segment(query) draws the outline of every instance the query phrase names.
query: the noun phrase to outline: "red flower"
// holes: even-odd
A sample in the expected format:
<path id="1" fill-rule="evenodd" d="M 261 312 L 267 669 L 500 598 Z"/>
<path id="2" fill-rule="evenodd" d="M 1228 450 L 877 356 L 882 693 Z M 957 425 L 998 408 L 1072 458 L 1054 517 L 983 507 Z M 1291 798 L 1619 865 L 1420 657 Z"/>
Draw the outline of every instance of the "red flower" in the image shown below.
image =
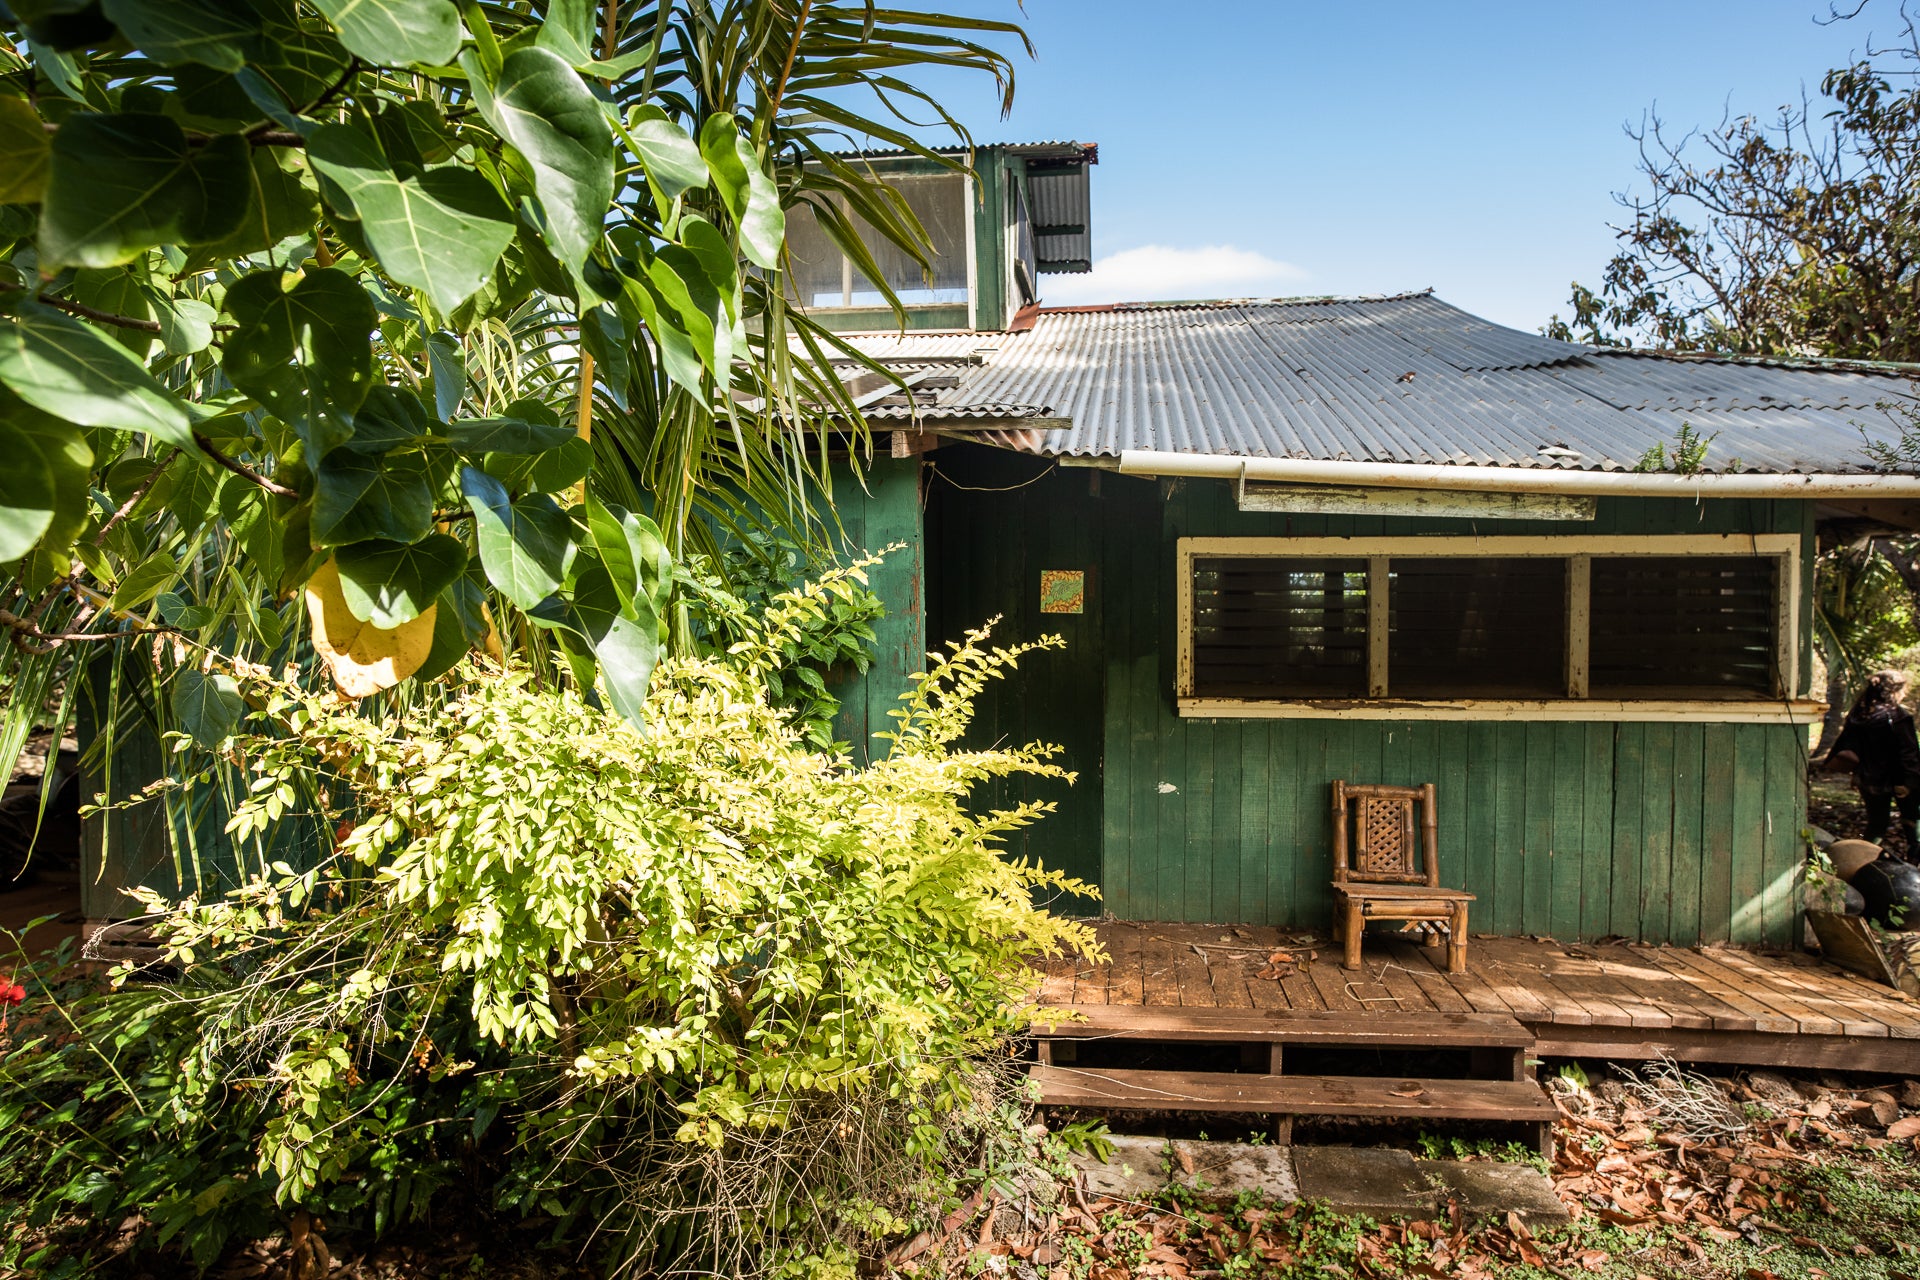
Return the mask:
<path id="1" fill-rule="evenodd" d="M 4 983 L 0 983 L 0 1004 L 9 1007 L 20 1006 L 25 1000 L 28 992 L 22 987 L 10 980 Z"/>

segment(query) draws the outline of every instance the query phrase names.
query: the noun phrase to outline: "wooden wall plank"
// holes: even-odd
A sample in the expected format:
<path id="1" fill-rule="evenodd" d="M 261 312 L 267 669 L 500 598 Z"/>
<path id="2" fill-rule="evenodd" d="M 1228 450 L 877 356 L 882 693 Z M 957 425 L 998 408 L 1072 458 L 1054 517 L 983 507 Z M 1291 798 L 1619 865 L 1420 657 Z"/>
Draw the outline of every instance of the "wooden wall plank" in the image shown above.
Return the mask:
<path id="1" fill-rule="evenodd" d="M 1463 798 L 1467 824 L 1466 879 L 1462 887 L 1479 895 L 1473 927 L 1491 932 L 1495 918 L 1500 875 L 1497 854 L 1500 838 L 1495 819 L 1495 782 L 1498 775 L 1498 744 L 1503 727 L 1485 723 L 1465 724 L 1467 770 Z"/>
<path id="2" fill-rule="evenodd" d="M 1668 922 L 1665 936 L 1676 944 L 1691 945 L 1700 940 L 1704 845 L 1702 829 L 1704 770 L 1704 725 L 1688 724 L 1674 726 L 1674 762 L 1672 798 L 1671 887 L 1668 902 Z"/>
<path id="3" fill-rule="evenodd" d="M 1493 817 L 1496 878 L 1492 886 L 1490 922 L 1495 932 L 1515 935 L 1525 929 L 1526 835 L 1525 814 L 1527 738 L 1524 725 L 1518 733 L 1501 733 L 1496 737 Z"/>
<path id="4" fill-rule="evenodd" d="M 1703 741 L 1704 757 L 1701 790 L 1701 857 L 1700 942 L 1727 942 L 1733 900 L 1734 854 L 1734 779 L 1736 764 L 1737 737 L 1731 725 L 1705 725 Z"/>
<path id="5" fill-rule="evenodd" d="M 1524 781 L 1524 833 L 1522 849 L 1522 933 L 1552 934 L 1555 843 L 1554 807 L 1557 795 L 1555 772 L 1557 739 L 1563 726 L 1550 722 L 1536 722 L 1525 725 L 1522 773 Z"/>
<path id="6" fill-rule="evenodd" d="M 1646 774 L 1646 724 L 1624 723 L 1616 726 L 1614 769 L 1615 786 L 1611 844 L 1610 933 L 1629 938 L 1638 937 L 1643 917 L 1641 907 L 1644 812 L 1641 798 Z"/>
<path id="7" fill-rule="evenodd" d="M 1587 725 L 1562 724 L 1554 726 L 1550 826 L 1552 842 L 1549 851 L 1552 862 L 1551 907 L 1548 930 L 1555 938 L 1573 938 L 1581 935 L 1586 826 L 1584 818 Z"/>
<path id="8" fill-rule="evenodd" d="M 1644 933 L 1651 924 L 1655 936 L 1663 936 L 1668 925 L 1667 900 L 1671 891 L 1675 737 L 1674 726 L 1667 724 L 1646 725 L 1641 789 L 1641 872 L 1638 929 Z"/>
<path id="9" fill-rule="evenodd" d="M 1733 817 L 1731 835 L 1734 854 L 1731 879 L 1733 906 L 1729 940 L 1740 944 L 1760 941 L 1766 935 L 1762 894 L 1765 881 L 1767 839 L 1767 728 L 1759 725 L 1737 725 L 1733 727 L 1735 746 L 1735 762 L 1733 780 Z"/>
<path id="10" fill-rule="evenodd" d="M 1580 935 L 1591 938 L 1604 936 L 1611 932 L 1613 829 L 1616 800 L 1615 755 L 1616 725 L 1594 723 L 1581 726 L 1583 750 L 1582 769 L 1581 898 Z"/>
<path id="11" fill-rule="evenodd" d="M 1763 869 L 1764 937 L 1770 944 L 1786 946 L 1796 943 L 1805 857 L 1799 833 L 1805 824 L 1807 748 L 1803 737 L 1790 730 L 1778 729 L 1767 736 L 1766 854 Z"/>
<path id="12" fill-rule="evenodd" d="M 1238 811 L 1237 840 L 1230 841 L 1223 853 L 1237 869 L 1239 914 L 1221 917 L 1227 920 L 1264 921 L 1268 916 L 1268 861 L 1272 842 L 1268 828 L 1273 784 L 1267 768 L 1267 748 L 1271 726 L 1241 722 L 1237 754 L 1238 794 L 1234 799 Z"/>
<path id="13" fill-rule="evenodd" d="M 1468 766 L 1468 733 L 1465 725 L 1458 723 L 1440 723 L 1431 726 L 1434 758 L 1429 777 L 1436 783 L 1442 883 L 1450 887 L 1466 888 L 1470 877 L 1470 820 L 1467 790 Z"/>

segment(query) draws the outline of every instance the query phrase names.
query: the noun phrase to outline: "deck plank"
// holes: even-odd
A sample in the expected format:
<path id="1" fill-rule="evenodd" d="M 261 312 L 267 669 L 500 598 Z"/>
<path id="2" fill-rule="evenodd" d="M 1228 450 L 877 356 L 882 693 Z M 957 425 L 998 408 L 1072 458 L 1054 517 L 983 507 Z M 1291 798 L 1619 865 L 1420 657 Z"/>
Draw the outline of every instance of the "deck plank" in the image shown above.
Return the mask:
<path id="1" fill-rule="evenodd" d="M 1683 960 L 1692 967 L 1717 973 L 1723 981 L 1748 993 L 1755 999 L 1794 1021 L 1800 1034 L 1840 1035 L 1845 1033 L 1840 1022 L 1807 1006 L 1778 984 L 1764 979 L 1757 980 L 1754 974 L 1722 958 L 1726 948 L 1698 948 L 1682 951 Z"/>
<path id="2" fill-rule="evenodd" d="M 1792 964 L 1777 964 L 1764 969 L 1755 964 L 1753 955 L 1729 948 L 1714 949 L 1715 958 L 1739 967 L 1758 980 L 1770 982 L 1775 989 L 1787 993 L 1815 1012 L 1838 1022 L 1840 1035 L 1888 1038 L 1891 1033 L 1886 1021 L 1857 1007 L 1838 983 L 1828 984 L 1808 976 L 1804 978 Z"/>
<path id="3" fill-rule="evenodd" d="M 1036 999 L 1047 1003 L 1226 1017 L 1331 1017 L 1388 1022 L 1411 1015 L 1480 1013 L 1510 1016 L 1570 1052 L 1588 1044 L 1633 1056 L 1634 1047 L 1660 1046 L 1693 1060 L 1722 1062 L 1841 1061 L 1851 1041 L 1865 1060 L 1892 1064 L 1920 1052 L 1920 1006 L 1816 958 L 1715 947 L 1688 948 L 1612 943 L 1567 944 L 1528 938 L 1473 938 L 1466 974 L 1445 974 L 1443 952 L 1375 937 L 1363 954 L 1364 968 L 1351 974 L 1340 968 L 1337 948 L 1322 947 L 1313 961 L 1271 927 L 1102 922 L 1096 929 L 1112 956 L 1109 964 L 1091 965 L 1082 957 L 1035 963 Z M 1284 945 L 1302 960 L 1275 978 L 1259 978 L 1269 950 Z M 1806 1054 L 1785 1048 L 1787 1037 L 1805 1038 Z"/>
<path id="4" fill-rule="evenodd" d="M 1203 952 L 1196 950 L 1190 933 L 1182 933 L 1175 940 L 1175 973 L 1179 994 L 1179 1003 L 1184 1007 L 1214 1007 L 1216 1003 L 1209 966 Z"/>
<path id="5" fill-rule="evenodd" d="M 1659 948 L 1658 952 L 1663 966 L 1683 975 L 1690 975 L 1695 985 L 1754 1019 L 1754 1031 L 1775 1034 L 1802 1034 L 1802 1028 L 1797 1018 L 1760 997 L 1741 976 L 1702 961 L 1694 948 Z"/>
<path id="6" fill-rule="evenodd" d="M 1506 952 L 1500 945 L 1505 939 L 1479 938 L 1470 940 L 1467 953 L 1467 966 L 1522 1020 L 1556 1021 L 1556 1009 L 1571 1014 L 1586 1014 L 1588 1022 L 1594 1019 L 1586 1006 L 1544 979 L 1537 971 L 1530 975 L 1506 964 Z M 1542 999 L 1541 990 L 1545 991 L 1552 999 Z"/>
<path id="7" fill-rule="evenodd" d="M 1678 1025 L 1710 1028 L 1712 1020 L 1694 1013 L 1687 992 L 1675 992 L 1676 999 L 1665 1002 L 1652 998 L 1628 975 L 1621 972 L 1623 965 L 1637 967 L 1637 960 L 1629 955 L 1623 958 L 1612 945 L 1574 946 L 1579 955 L 1570 955 L 1564 948 L 1545 951 L 1540 962 L 1545 973 L 1563 990 L 1576 990 L 1584 997 L 1602 998 L 1625 1014 L 1631 1027 L 1661 1029 Z"/>
<path id="8" fill-rule="evenodd" d="M 1121 923 L 1099 930 L 1112 958 L 1108 988 L 1108 1004 L 1137 1005 L 1144 1002 L 1144 982 L 1142 966 L 1142 928 L 1130 923 Z"/>
<path id="9" fill-rule="evenodd" d="M 1554 1106 L 1539 1086 L 1530 1082 L 1296 1076 L 1109 1069 L 1098 1071 L 1036 1064 L 1029 1076 L 1039 1085 L 1042 1101 L 1049 1105 L 1110 1109 L 1227 1112 L 1268 1112 L 1299 1115 L 1367 1115 L 1538 1122 L 1553 1120 Z"/>
<path id="10" fill-rule="evenodd" d="M 1720 995 L 1718 985 L 1707 985 L 1699 975 L 1689 976 L 1684 967 L 1668 962 L 1671 949 L 1647 945 L 1632 945 L 1627 948 L 1642 964 L 1663 974 L 1668 981 L 1662 983 L 1660 991 L 1663 998 L 1677 988 L 1684 988 L 1688 1000 L 1697 1014 L 1706 1018 L 1711 1029 L 1722 1031 L 1753 1031 L 1761 1029 L 1758 1018 Z M 1766 1028 L 1774 1030 L 1793 1030 L 1786 1026 Z"/>
<path id="11" fill-rule="evenodd" d="M 1146 927 L 1141 934 L 1143 983 L 1143 1003 L 1149 1005 L 1177 1006 L 1181 1003 L 1177 972 L 1178 961 L 1175 944 L 1157 927 Z"/>

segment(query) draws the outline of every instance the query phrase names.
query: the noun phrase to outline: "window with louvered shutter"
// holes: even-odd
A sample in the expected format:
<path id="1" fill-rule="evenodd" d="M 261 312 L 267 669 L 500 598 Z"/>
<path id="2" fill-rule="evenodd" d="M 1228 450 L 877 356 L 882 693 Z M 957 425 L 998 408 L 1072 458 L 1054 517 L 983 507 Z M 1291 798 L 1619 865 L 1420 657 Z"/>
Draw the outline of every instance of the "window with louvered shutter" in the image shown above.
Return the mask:
<path id="1" fill-rule="evenodd" d="M 1391 557 L 1389 587 L 1388 697 L 1402 698 L 1554 698 L 1565 696 L 1567 627 L 1566 560 L 1555 557 Z"/>
<path id="2" fill-rule="evenodd" d="M 1595 556 L 1591 562 L 1591 690 L 1594 697 L 1767 697 L 1776 692 L 1778 557 L 1767 556 Z"/>
<path id="3" fill-rule="evenodd" d="M 1202 557 L 1194 562 L 1193 688 L 1200 697 L 1364 697 L 1368 686 L 1368 562 L 1362 558 Z"/>

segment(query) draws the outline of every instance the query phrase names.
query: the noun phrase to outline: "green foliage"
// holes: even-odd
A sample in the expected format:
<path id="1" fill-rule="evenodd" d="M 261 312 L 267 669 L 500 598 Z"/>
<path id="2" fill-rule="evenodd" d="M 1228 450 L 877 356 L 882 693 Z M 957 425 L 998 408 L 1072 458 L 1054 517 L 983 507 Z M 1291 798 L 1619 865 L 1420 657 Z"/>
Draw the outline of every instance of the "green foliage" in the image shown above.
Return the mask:
<path id="1" fill-rule="evenodd" d="M 1840 687 L 1850 695 L 1862 685 L 1867 675 L 1898 651 L 1918 642 L 1913 593 L 1881 546 L 1874 541 L 1840 546 L 1821 552 L 1816 563 L 1814 617 L 1815 635 L 1831 675 L 1840 677 Z"/>
<path id="2" fill-rule="evenodd" d="M 795 620 L 790 636 L 781 643 L 780 661 L 767 672 L 773 701 L 789 710 L 792 722 L 811 745 L 825 750 L 834 744 L 834 720 L 841 704 L 832 691 L 836 684 L 868 671 L 876 640 L 875 625 L 884 612 L 880 598 L 869 588 L 865 571 L 874 561 L 858 561 L 845 574 L 824 574 L 824 564 L 789 539 L 751 528 L 740 543 L 727 549 L 717 570 L 705 559 L 692 565 L 692 613 L 711 642 L 723 649 L 741 640 L 757 627 L 756 621 L 777 597 L 808 576 L 821 578 L 828 591 Z"/>
<path id="3" fill-rule="evenodd" d="M 113 0 L 102 5 L 22 4 L 0 12 L 0 445 L 16 463 L 0 481 L 0 623 L 21 642 L 0 652 L 0 682 L 65 679 L 79 655 L 135 635 L 195 647 L 220 669 L 302 662 L 315 642 L 343 691 L 413 697 L 470 649 L 496 647 L 635 713 L 661 649 L 692 640 L 669 627 L 669 605 L 596 538 L 596 509 L 680 559 L 707 539 L 708 515 L 782 511 L 803 544 L 824 525 L 799 495 L 816 476 L 828 434 L 858 442 L 864 425 L 824 354 L 844 346 L 787 306 L 781 272 L 786 204 L 829 199 L 908 255 L 929 259 L 927 236 L 877 176 L 830 155 L 852 133 L 957 167 L 899 126 L 904 107 L 934 105 L 911 75 L 928 66 L 986 71 L 1011 92 L 1010 63 L 975 36 L 1016 31 L 1004 23 L 905 10 L 753 0 L 716 9 L 701 0 L 499 6 L 420 0 L 160 4 Z M 847 104 L 848 89 L 877 98 L 872 121 Z M 0 748 L 20 737 L 11 706 Z"/>
<path id="4" fill-rule="evenodd" d="M 663 659 L 642 707 L 645 731 L 567 688 L 541 688 L 523 667 L 465 686 L 458 696 L 372 716 L 252 672 L 239 685 L 274 733 L 232 739 L 249 783 L 229 829 L 242 842 L 285 821 L 313 796 L 323 823 L 348 822 L 335 852 L 306 870 L 281 863 L 216 901 L 145 902 L 181 984 L 78 996 L 51 1008 L 89 1022 L 80 1038 L 27 1043 L 0 1062 L 0 1091 L 15 1121 L 0 1136 L 0 1204 L 14 1230 L 74 1217 L 112 1223 L 133 1212 L 170 1227 L 203 1260 L 232 1234 L 293 1208 L 378 1227 L 419 1213 L 459 1183 L 503 1211 L 547 1215 L 634 1271 L 670 1261 L 728 1272 L 828 1257 L 905 1226 L 957 1171 L 991 1182 L 1025 1149 L 1018 1104 L 977 1065 L 1017 1023 L 1014 1006 L 1031 985 L 1030 954 L 1094 945 L 1088 930 L 1035 908 L 1034 893 L 1089 889 L 1001 853 L 1002 839 L 1050 806 L 972 814 L 964 801 L 979 781 L 1013 774 L 1065 776 L 1044 748 L 957 750 L 979 690 L 1033 647 L 989 651 L 975 632 L 903 694 L 889 756 L 865 768 L 810 749 L 770 693 L 769 678 L 858 568 L 774 598 L 722 655 Z"/>
<path id="5" fill-rule="evenodd" d="M 1688 423 L 1681 423 L 1669 452 L 1666 442 L 1655 442 L 1637 461 L 1633 470 L 1640 473 L 1667 472 L 1687 476 L 1698 475 L 1703 469 L 1709 448 L 1720 432 L 1701 437 Z M 1729 459 L 1724 469 L 1730 471 L 1738 470 L 1739 458 Z"/>
<path id="6" fill-rule="evenodd" d="M 1745 115 L 1673 139 L 1655 117 L 1638 133 L 1644 189 L 1616 197 L 1631 216 L 1616 232 L 1622 248 L 1607 265 L 1600 289 L 1574 284 L 1571 320 L 1555 317 L 1545 329 L 1552 336 L 1604 345 L 1647 345 L 1683 350 L 1772 357 L 1817 356 L 1904 362 L 1920 360 L 1920 303 L 1910 286 L 1920 255 L 1920 93 L 1911 78 L 1920 50 L 1910 26 L 1905 41 L 1824 76 L 1820 103 L 1786 108 L 1770 123 Z"/>

